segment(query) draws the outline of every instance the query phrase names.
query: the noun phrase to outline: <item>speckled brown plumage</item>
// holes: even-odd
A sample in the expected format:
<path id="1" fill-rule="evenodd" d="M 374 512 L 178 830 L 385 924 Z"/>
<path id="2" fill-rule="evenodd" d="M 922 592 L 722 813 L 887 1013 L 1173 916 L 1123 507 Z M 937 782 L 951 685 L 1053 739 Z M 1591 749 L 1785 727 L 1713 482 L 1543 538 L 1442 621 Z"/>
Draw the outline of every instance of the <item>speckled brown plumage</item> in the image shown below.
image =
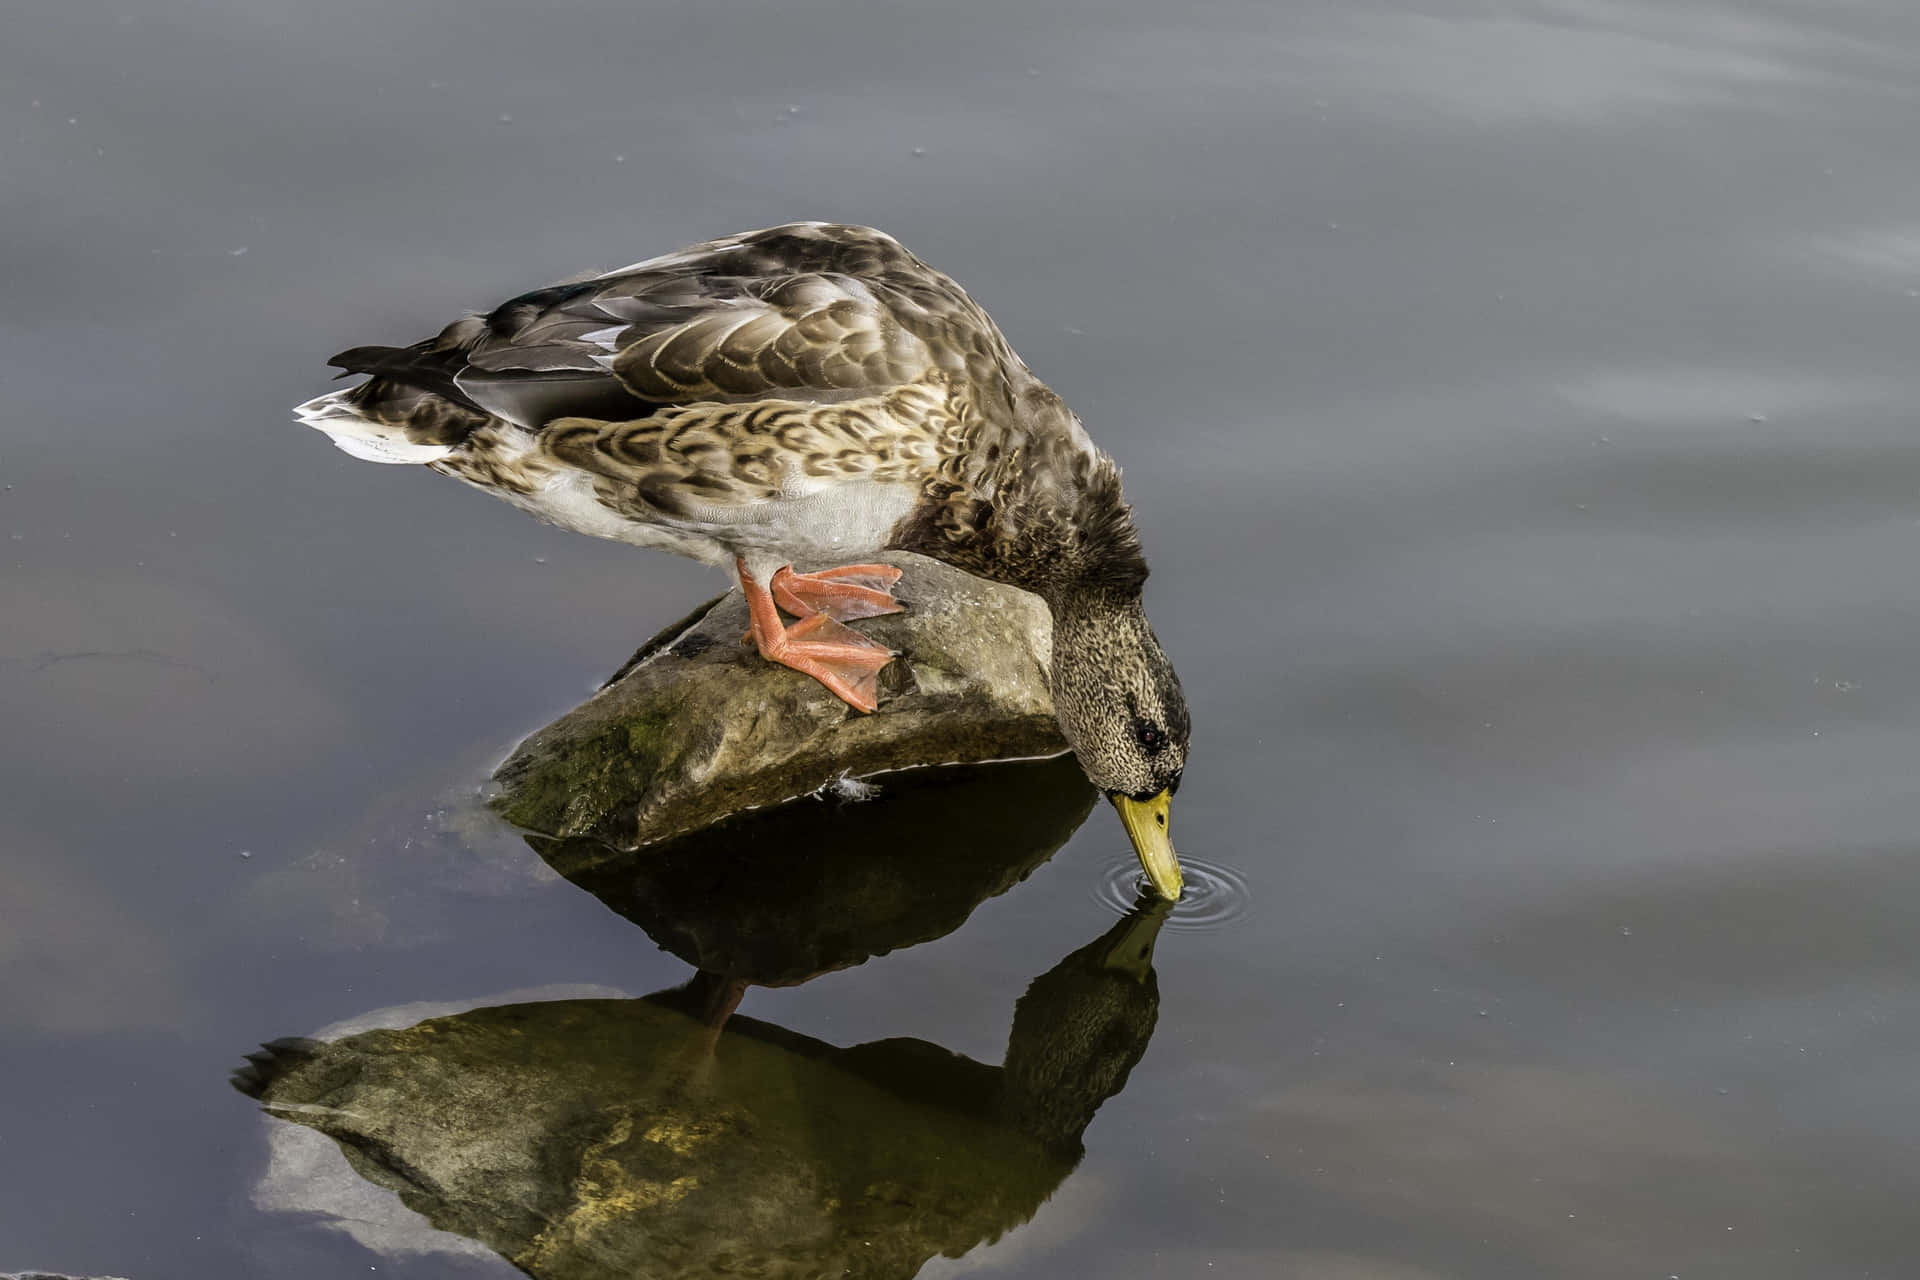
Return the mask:
<path id="1" fill-rule="evenodd" d="M 740 504 L 777 501 L 795 477 L 829 482 L 859 479 L 918 486 L 939 470 L 942 453 L 953 447 L 957 421 L 950 411 L 946 389 L 936 383 L 918 382 L 864 398 L 823 404 L 791 400 L 762 400 L 746 404 L 707 401 L 664 408 L 643 419 L 611 423 L 589 418 L 563 418 L 549 425 L 543 433 L 543 453 L 603 480 L 604 501 L 632 519 L 648 519 L 653 512 L 684 513 L 687 499 Z"/>

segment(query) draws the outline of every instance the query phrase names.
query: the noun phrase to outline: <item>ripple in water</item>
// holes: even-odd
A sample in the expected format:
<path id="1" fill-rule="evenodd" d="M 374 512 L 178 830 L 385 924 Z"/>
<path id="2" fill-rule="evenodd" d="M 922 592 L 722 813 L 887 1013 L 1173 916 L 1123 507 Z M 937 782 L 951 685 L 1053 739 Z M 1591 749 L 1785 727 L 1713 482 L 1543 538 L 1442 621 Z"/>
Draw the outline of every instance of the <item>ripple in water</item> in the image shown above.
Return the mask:
<path id="1" fill-rule="evenodd" d="M 1229 925 L 1245 914 L 1250 904 L 1249 891 L 1240 871 L 1183 855 L 1179 858 L 1184 880 L 1183 894 L 1163 926 L 1165 930 L 1184 931 L 1211 930 Z M 1112 863 L 1096 885 L 1094 898 L 1118 914 L 1125 914 L 1133 908 L 1143 891 L 1150 891 L 1137 857 Z"/>

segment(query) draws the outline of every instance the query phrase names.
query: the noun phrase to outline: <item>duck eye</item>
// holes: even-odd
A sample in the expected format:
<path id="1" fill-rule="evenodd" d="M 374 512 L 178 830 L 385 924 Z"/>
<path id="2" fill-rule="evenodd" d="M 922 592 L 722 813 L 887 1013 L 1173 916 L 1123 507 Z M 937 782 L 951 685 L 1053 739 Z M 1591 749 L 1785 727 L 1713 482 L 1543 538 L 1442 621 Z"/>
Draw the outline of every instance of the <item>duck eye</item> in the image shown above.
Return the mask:
<path id="1" fill-rule="evenodd" d="M 1152 724 L 1136 720 L 1133 732 L 1138 745 L 1149 755 L 1158 754 L 1167 744 L 1167 736 L 1164 730 Z"/>

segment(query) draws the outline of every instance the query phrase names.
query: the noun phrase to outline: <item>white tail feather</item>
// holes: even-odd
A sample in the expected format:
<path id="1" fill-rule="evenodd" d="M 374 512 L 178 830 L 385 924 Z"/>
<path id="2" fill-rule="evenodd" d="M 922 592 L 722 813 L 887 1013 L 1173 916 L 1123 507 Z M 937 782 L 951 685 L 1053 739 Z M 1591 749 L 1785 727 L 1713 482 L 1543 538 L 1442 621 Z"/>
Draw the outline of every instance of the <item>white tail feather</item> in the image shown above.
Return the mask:
<path id="1" fill-rule="evenodd" d="M 443 458 L 453 450 L 453 446 L 438 444 L 418 444 L 407 439 L 403 428 L 371 421 L 360 416 L 347 401 L 350 391 L 335 391 L 296 406 L 294 413 L 298 420 L 327 434 L 338 448 L 359 459 L 390 464 L 426 464 Z"/>

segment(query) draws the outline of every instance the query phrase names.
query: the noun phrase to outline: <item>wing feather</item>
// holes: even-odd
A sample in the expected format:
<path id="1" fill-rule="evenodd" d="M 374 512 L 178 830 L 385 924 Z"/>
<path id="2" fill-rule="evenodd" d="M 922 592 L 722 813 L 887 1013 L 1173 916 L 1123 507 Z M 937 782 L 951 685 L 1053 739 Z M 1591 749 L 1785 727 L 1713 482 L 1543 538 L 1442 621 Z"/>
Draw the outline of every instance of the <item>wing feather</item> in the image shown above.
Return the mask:
<path id="1" fill-rule="evenodd" d="M 976 405 L 1009 400 L 1009 378 L 1024 369 L 986 313 L 952 280 L 916 258 L 891 237 L 869 228 L 804 222 L 716 240 L 616 271 L 536 290 L 450 327 L 438 340 L 412 348 L 356 350 L 347 365 L 427 389 L 534 430 L 562 416 L 637 420 L 670 406 L 776 400 L 843 403 L 919 382 L 964 380 Z"/>
<path id="2" fill-rule="evenodd" d="M 734 399 L 816 392 L 831 398 L 851 392 L 868 393 L 941 374 L 993 377 L 996 363 L 1018 364 L 990 319 L 951 279 L 920 262 L 890 237 L 871 229 L 823 224 L 794 224 L 706 243 L 602 276 L 523 295 L 486 316 L 486 332 L 467 354 L 471 366 L 495 373 L 610 372 L 629 393 L 654 404 L 681 404 L 707 398 Z"/>

